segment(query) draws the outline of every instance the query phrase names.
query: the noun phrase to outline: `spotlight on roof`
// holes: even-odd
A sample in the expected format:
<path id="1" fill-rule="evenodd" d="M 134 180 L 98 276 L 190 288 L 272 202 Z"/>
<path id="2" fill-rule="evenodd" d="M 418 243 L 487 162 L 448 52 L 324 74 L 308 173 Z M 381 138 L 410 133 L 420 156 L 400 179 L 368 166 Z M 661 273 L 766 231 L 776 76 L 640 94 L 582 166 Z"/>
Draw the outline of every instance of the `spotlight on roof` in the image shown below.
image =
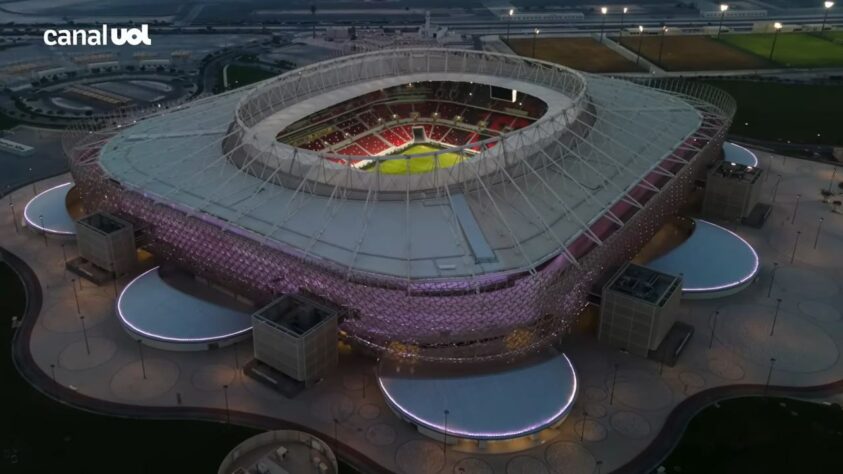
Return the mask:
<path id="1" fill-rule="evenodd" d="M 727 4 L 720 4 L 720 10 L 721 12 L 725 12 L 729 9 L 729 5 Z"/>

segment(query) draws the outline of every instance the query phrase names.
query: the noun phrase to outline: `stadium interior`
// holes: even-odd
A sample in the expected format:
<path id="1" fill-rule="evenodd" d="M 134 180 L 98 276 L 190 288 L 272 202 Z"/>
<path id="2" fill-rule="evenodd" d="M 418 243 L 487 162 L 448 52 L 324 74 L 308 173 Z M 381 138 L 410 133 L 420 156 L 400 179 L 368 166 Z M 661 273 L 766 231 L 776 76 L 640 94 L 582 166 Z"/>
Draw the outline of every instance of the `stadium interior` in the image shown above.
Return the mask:
<path id="1" fill-rule="evenodd" d="M 426 81 L 387 88 L 345 101 L 306 117 L 280 131 L 276 138 L 281 142 L 313 151 L 334 153 L 351 157 L 334 159 L 344 164 L 348 161 L 362 169 L 375 169 L 373 162 L 363 157 L 403 154 L 427 153 L 435 150 L 470 145 L 501 134 L 526 127 L 542 116 L 547 111 L 547 105 L 541 100 L 521 92 L 485 84 L 464 82 Z M 439 167 L 447 167 L 459 162 L 461 158 L 456 154 L 438 156 Z M 420 158 L 429 162 L 410 167 L 411 172 L 428 171 L 434 167 L 432 157 Z M 381 172 L 406 172 L 407 166 L 382 167 Z M 481 145 L 466 148 L 467 153 L 479 153 Z M 487 145 L 492 148 L 496 142 Z"/>

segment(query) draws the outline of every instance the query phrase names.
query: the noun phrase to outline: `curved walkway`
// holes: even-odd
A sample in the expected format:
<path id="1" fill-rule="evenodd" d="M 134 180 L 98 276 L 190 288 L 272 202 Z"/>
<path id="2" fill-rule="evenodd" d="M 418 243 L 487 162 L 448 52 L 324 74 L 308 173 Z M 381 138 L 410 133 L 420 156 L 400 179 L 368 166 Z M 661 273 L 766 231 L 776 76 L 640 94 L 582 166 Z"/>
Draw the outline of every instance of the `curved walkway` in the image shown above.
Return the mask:
<path id="1" fill-rule="evenodd" d="M 712 388 L 697 393 L 684 400 L 671 411 L 657 436 L 646 448 L 630 461 L 613 472 L 618 474 L 650 472 L 666 459 L 672 451 L 679 443 L 690 421 L 701 411 L 714 403 L 728 399 L 755 396 L 766 396 L 782 398 L 823 398 L 843 392 L 843 380 L 838 380 L 827 384 L 800 387 L 782 386 L 770 386 L 765 390 L 765 385 L 753 384 L 730 385 Z"/>
<path id="2" fill-rule="evenodd" d="M 42 306 L 42 288 L 34 271 L 22 260 L 4 248 L 0 247 L 0 255 L 5 263 L 17 274 L 24 286 L 27 298 L 25 310 L 21 320 L 21 324 L 15 333 L 11 342 L 12 360 L 19 374 L 32 386 L 54 400 L 84 411 L 111 416 L 155 420 L 193 420 L 225 423 L 229 416 L 232 423 L 261 430 L 294 429 L 310 433 L 328 442 L 334 441 L 332 436 L 326 433 L 317 432 L 308 427 L 276 418 L 231 410 L 227 415 L 225 410 L 193 407 L 144 407 L 101 400 L 83 395 L 57 383 L 37 366 L 29 350 L 28 342 Z M 366 456 L 345 444 L 339 442 L 331 444 L 339 458 L 363 472 L 382 473 L 390 472 Z"/>

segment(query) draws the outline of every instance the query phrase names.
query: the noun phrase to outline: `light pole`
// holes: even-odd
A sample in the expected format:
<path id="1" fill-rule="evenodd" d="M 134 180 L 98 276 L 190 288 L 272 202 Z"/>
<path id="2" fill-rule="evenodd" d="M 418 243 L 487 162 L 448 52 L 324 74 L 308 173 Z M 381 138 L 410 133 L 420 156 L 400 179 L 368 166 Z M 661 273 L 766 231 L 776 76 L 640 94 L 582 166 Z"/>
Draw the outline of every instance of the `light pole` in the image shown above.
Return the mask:
<path id="1" fill-rule="evenodd" d="M 75 278 L 71 280 L 72 282 L 72 286 L 77 310 L 77 314 L 81 314 L 81 311 L 79 303 L 77 290 L 76 287 L 76 280 Z"/>
<path id="2" fill-rule="evenodd" d="M 227 392 L 228 388 L 228 384 L 224 384 L 223 386 L 224 396 L 225 405 L 226 417 L 226 423 L 230 425 L 230 418 L 229 401 Z"/>
<path id="3" fill-rule="evenodd" d="M 831 192 L 835 177 L 836 177 L 837 167 L 838 166 L 834 166 L 833 168 L 833 172 L 831 178 L 829 182 L 828 191 Z M 16 223 L 16 230 L 17 228 L 17 221 Z M 13 209 L 12 207 L 13 211 L 14 213 L 14 207 Z"/>
<path id="4" fill-rule="evenodd" d="M 586 427 L 588 417 L 588 413 L 587 409 L 583 409 L 583 416 L 584 416 L 583 420 L 583 424 L 582 426 L 580 439 L 581 443 L 584 441 L 584 434 Z"/>
<path id="5" fill-rule="evenodd" d="M 622 38 L 623 33 L 624 21 L 625 14 L 629 11 L 627 7 L 623 7 L 622 12 L 620 23 L 619 34 L 619 38 Z"/>
<path id="6" fill-rule="evenodd" d="M 799 204 L 801 198 L 801 194 L 797 194 L 796 199 L 796 200 L 792 216 L 791 224 L 794 224 L 796 215 L 798 210 Z"/>
<path id="7" fill-rule="evenodd" d="M 797 231 L 797 233 L 793 249 L 792 254 L 790 261 L 791 264 L 793 264 L 795 258 L 795 254 L 797 249 L 799 240 L 801 233 L 801 231 Z"/>
<path id="8" fill-rule="evenodd" d="M 610 405 L 613 405 L 613 401 L 615 388 L 616 380 L 618 369 L 619 363 L 614 363 L 613 377 L 611 390 L 610 397 Z"/>
<path id="9" fill-rule="evenodd" d="M 818 225 L 814 243 L 813 248 L 816 249 L 817 247 L 819 237 L 824 219 L 823 217 L 819 217 Z"/>
<path id="10" fill-rule="evenodd" d="M 48 245 L 47 236 L 47 232 L 44 223 L 43 215 L 39 213 L 39 220 L 41 228 L 42 235 L 43 235 L 45 247 L 49 246 Z"/>
<path id="11" fill-rule="evenodd" d="M 777 180 L 774 186 L 772 200 L 773 203 L 777 202 L 776 201 L 777 192 L 779 184 L 782 178 L 782 174 L 778 174 L 777 176 Z"/>
<path id="12" fill-rule="evenodd" d="M 773 370 L 776 359 L 771 357 L 770 360 L 770 365 L 767 377 L 765 384 L 764 395 L 765 397 L 767 394 L 768 388 L 770 383 Z"/>
<path id="13" fill-rule="evenodd" d="M 138 345 L 139 355 L 140 360 L 141 364 L 142 372 L 143 379 L 146 380 L 147 378 L 145 368 L 145 364 L 142 346 L 142 341 L 141 339 L 137 339 L 136 341 Z"/>
<path id="14" fill-rule="evenodd" d="M 67 269 L 67 257 L 65 245 L 66 244 L 62 243 L 61 246 L 63 256 L 64 266 L 63 270 L 63 274 L 66 275 Z"/>
<path id="15" fill-rule="evenodd" d="M 720 4 L 719 8 L 721 12 L 716 39 L 719 39 L 722 30 L 722 26 L 724 21 L 725 15 L 729 8 L 728 4 Z"/>
<path id="16" fill-rule="evenodd" d="M 637 51 L 636 61 L 636 65 L 639 64 L 640 60 L 642 44 L 643 40 L 643 33 L 644 29 L 643 25 L 639 25 L 638 27 L 639 33 L 639 39 Z"/>
<path id="17" fill-rule="evenodd" d="M 335 417 L 333 417 L 334 437 L 334 452 L 338 454 L 338 422 L 339 420 Z"/>
<path id="18" fill-rule="evenodd" d="M 534 34 L 532 44 L 532 57 L 536 59 L 536 45 L 537 37 L 540 33 L 540 29 L 539 28 L 535 28 L 534 30 Z"/>
<path id="19" fill-rule="evenodd" d="M 603 43 L 605 27 L 606 17 L 608 12 L 608 8 L 604 6 L 600 9 L 602 16 L 601 26 L 600 33 L 600 42 Z"/>
<path id="20" fill-rule="evenodd" d="M 825 30 L 825 26 L 827 21 L 827 17 L 829 13 L 829 10 L 834 6 L 834 2 L 832 1 L 825 1 L 824 4 L 825 10 L 822 23 L 821 25 L 820 34 L 823 35 Z"/>
<path id="21" fill-rule="evenodd" d="M 15 207 L 13 202 L 11 202 L 11 196 L 10 199 L 9 205 L 13 219 L 13 221 L 16 233 L 17 235 L 19 232 L 19 228 L 16 216 Z"/>
<path id="22" fill-rule="evenodd" d="M 709 345 L 709 349 L 711 349 L 713 345 L 714 335 L 715 337 L 715 331 L 719 313 L 719 311 L 715 311 L 713 317 L 712 326 Z"/>
<path id="23" fill-rule="evenodd" d="M 773 262 L 773 269 L 771 272 L 771 279 L 769 284 L 767 296 L 768 298 L 771 296 L 771 292 L 774 282 L 776 271 L 778 268 L 778 262 Z"/>
<path id="24" fill-rule="evenodd" d="M 779 22 L 775 22 L 774 24 L 774 28 L 775 30 L 773 39 L 771 47 L 770 54 L 768 60 L 772 61 L 777 40 L 778 36 L 779 33 L 782 28 L 782 24 Z"/>
<path id="25" fill-rule="evenodd" d="M 90 355 L 91 352 L 85 324 L 85 319 L 84 315 L 79 315 L 80 320 L 84 339 L 87 355 Z"/>
<path id="26" fill-rule="evenodd" d="M 445 426 L 443 440 L 443 451 L 444 465 L 447 465 L 447 448 L 448 426 L 448 420 L 449 410 L 445 408 L 444 412 Z"/>
<path id="27" fill-rule="evenodd" d="M 777 298 L 776 309 L 774 315 L 773 321 L 771 326 L 770 337 L 774 336 L 774 332 L 780 308 L 780 303 L 781 305 L 782 300 L 781 298 Z"/>
<path id="28" fill-rule="evenodd" d="M 508 17 L 506 35 L 506 40 L 508 44 L 510 37 L 510 29 L 512 20 L 515 12 L 514 8 L 510 8 L 508 12 Z"/>
<path id="29" fill-rule="evenodd" d="M 664 45 L 665 37 L 668 30 L 668 26 L 663 26 L 662 28 L 660 44 L 658 56 L 658 63 L 661 68 L 662 66 L 662 57 Z"/>

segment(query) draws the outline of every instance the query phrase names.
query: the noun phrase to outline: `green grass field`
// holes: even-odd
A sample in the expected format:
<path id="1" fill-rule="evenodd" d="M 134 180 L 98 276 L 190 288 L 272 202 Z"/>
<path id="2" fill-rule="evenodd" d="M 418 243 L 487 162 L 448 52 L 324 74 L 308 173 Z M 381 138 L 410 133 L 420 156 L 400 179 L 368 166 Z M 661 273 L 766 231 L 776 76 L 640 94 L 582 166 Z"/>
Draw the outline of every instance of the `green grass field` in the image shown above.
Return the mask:
<path id="1" fill-rule="evenodd" d="M 417 174 L 426 173 L 432 171 L 436 168 L 436 160 L 438 157 L 438 168 L 444 168 L 451 167 L 463 160 L 463 157 L 458 154 L 450 152 L 446 152 L 433 157 L 433 155 L 408 159 L 398 159 L 382 162 L 379 166 L 381 174 Z M 401 153 L 403 155 L 410 155 L 434 152 L 443 148 L 430 145 L 418 144 L 408 148 Z M 375 171 L 376 167 L 374 165 L 366 170 L 370 171 Z"/>
<path id="2" fill-rule="evenodd" d="M 241 87 L 270 78 L 275 76 L 276 74 L 261 68 L 252 66 L 246 66 L 235 64 L 233 64 L 228 66 L 226 74 L 228 79 L 228 89 L 233 89 Z M 222 79 L 219 80 L 222 84 Z"/>
<path id="3" fill-rule="evenodd" d="M 835 43 L 836 33 L 829 33 L 827 37 L 820 37 L 816 35 L 804 33 L 779 33 L 775 48 L 772 61 L 786 67 L 832 67 L 843 66 L 843 44 Z M 774 34 L 731 34 L 721 36 L 720 41 L 727 44 L 754 54 L 762 58 L 769 58 L 773 42 Z"/>
<path id="4" fill-rule="evenodd" d="M 708 80 L 707 83 L 720 88 L 731 94 L 737 101 L 737 110 L 731 132 L 740 136 L 773 141 L 843 146 L 843 127 L 840 127 L 840 104 L 843 104 L 843 85 L 788 84 L 745 80 Z"/>

